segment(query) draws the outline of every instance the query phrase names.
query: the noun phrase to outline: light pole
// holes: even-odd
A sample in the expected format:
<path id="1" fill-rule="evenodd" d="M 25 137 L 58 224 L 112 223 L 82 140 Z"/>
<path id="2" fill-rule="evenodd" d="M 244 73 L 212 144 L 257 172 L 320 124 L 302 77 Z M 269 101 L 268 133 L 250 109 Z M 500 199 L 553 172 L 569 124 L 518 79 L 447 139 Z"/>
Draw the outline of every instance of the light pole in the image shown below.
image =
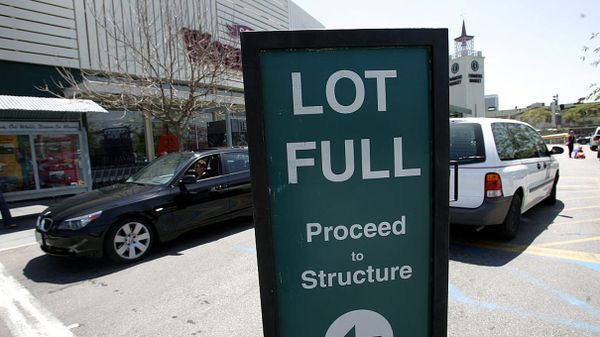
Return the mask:
<path id="1" fill-rule="evenodd" d="M 551 109 L 552 117 L 552 126 L 555 128 L 557 128 L 557 108 L 559 95 L 557 94 L 553 96 L 552 97 Z"/>

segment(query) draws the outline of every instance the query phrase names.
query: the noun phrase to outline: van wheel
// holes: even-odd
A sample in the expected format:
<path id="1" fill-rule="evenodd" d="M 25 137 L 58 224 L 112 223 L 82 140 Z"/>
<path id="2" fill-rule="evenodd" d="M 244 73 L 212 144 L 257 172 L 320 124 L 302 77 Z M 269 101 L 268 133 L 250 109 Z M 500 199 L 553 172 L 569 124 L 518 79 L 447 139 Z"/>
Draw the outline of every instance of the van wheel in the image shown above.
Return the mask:
<path id="1" fill-rule="evenodd" d="M 516 237 L 519 227 L 521 219 L 521 198 L 517 193 L 513 197 L 511 204 L 505 219 L 503 223 L 498 228 L 500 237 L 505 240 L 510 240 Z"/>
<path id="2" fill-rule="evenodd" d="M 152 246 L 154 239 L 154 234 L 151 227 L 147 222 L 140 219 L 127 219 L 119 222 L 110 229 L 105 240 L 105 254 L 113 261 L 119 263 L 132 263 L 140 260 L 148 254 Z"/>
<path id="3" fill-rule="evenodd" d="M 558 175 L 557 175 L 554 180 L 553 186 L 550 195 L 545 199 L 544 200 L 544 204 L 549 205 L 555 205 L 557 200 L 556 198 L 557 188 L 558 179 Z"/>

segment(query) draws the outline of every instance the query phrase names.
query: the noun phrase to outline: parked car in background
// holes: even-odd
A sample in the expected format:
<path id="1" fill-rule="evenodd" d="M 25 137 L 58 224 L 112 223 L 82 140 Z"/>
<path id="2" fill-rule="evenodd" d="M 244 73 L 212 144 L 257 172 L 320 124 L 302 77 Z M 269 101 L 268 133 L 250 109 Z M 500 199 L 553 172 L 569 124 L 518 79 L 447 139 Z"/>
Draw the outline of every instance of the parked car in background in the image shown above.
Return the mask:
<path id="1" fill-rule="evenodd" d="M 588 144 L 589 144 L 592 137 L 590 136 L 581 136 L 576 139 L 576 142 L 583 145 Z"/>
<path id="2" fill-rule="evenodd" d="M 529 125 L 520 121 L 486 118 L 462 118 L 450 120 L 450 159 L 458 162 L 458 199 L 453 201 L 454 181 L 454 170 L 451 170 L 450 203 L 450 223 L 472 225 L 480 227 L 487 226 L 495 226 L 501 238 L 512 239 L 517 235 L 521 214 L 543 201 L 549 204 L 554 204 L 556 200 L 556 190 L 559 177 L 559 162 L 551 155 L 562 153 L 563 149 L 558 146 L 549 151 L 541 136 Z"/>
<path id="3" fill-rule="evenodd" d="M 597 127 L 593 134 L 591 135 L 590 144 L 590 149 L 593 151 L 597 151 L 598 146 L 600 143 L 600 127 Z"/>
<path id="4" fill-rule="evenodd" d="M 38 218 L 35 232 L 38 243 L 45 253 L 57 255 L 82 255 L 96 257 L 106 256 L 117 262 L 135 262 L 146 256 L 157 241 L 167 241 L 197 227 L 238 217 L 252 215 L 252 204 L 248 152 L 244 149 L 220 149 L 197 153 L 191 152 L 175 153 L 159 157 L 121 184 L 117 184 L 72 197 L 46 209 Z"/>

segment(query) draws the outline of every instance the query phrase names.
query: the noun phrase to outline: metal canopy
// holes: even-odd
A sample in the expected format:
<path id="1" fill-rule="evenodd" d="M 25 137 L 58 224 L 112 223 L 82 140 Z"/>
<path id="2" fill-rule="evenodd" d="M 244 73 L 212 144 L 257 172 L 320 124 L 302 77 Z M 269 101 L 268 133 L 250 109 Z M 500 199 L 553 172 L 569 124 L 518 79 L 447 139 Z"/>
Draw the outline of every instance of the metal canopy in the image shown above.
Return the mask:
<path id="1" fill-rule="evenodd" d="M 22 96 L 16 96 L 0 95 L 0 111 L 12 110 L 25 111 L 50 111 L 67 113 L 70 112 L 97 112 L 108 113 L 108 111 L 96 103 L 90 100 L 75 99 L 55 98 L 32 97 Z"/>

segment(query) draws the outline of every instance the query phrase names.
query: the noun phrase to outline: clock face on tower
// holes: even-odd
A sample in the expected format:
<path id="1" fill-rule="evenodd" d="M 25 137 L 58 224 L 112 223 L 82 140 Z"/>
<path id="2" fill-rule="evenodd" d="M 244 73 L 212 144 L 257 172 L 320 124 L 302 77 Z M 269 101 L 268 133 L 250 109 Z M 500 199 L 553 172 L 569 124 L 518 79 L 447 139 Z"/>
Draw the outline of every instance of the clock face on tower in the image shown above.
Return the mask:
<path id="1" fill-rule="evenodd" d="M 471 69 L 476 72 L 477 70 L 478 72 L 479 66 L 479 65 L 477 61 L 475 60 L 474 59 L 471 63 Z"/>
<path id="2" fill-rule="evenodd" d="M 456 74 L 459 70 L 459 64 L 457 63 L 453 63 L 451 67 L 451 70 L 453 74 Z"/>

